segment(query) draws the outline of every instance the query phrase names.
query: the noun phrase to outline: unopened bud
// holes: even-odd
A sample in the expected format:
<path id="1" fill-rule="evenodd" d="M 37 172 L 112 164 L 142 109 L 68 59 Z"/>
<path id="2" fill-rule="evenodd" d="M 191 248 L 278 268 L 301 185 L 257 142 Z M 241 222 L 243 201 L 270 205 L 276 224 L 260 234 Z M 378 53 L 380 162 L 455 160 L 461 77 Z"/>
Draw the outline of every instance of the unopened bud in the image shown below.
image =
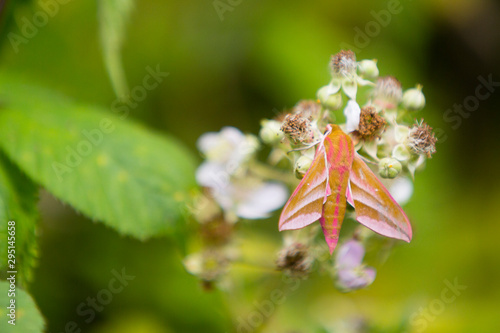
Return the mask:
<path id="1" fill-rule="evenodd" d="M 339 92 L 332 94 L 330 93 L 331 89 L 329 85 L 326 85 L 319 89 L 317 93 L 317 97 L 324 108 L 331 110 L 337 110 L 341 108 L 342 104 L 342 97 L 340 92 Z"/>
<path id="2" fill-rule="evenodd" d="M 422 88 L 421 84 L 416 86 L 418 87 L 409 89 L 404 93 L 402 103 L 403 101 L 403 105 L 407 110 L 412 111 L 417 111 L 422 109 L 425 105 L 425 98 L 423 93 L 422 92 Z"/>
<path id="3" fill-rule="evenodd" d="M 379 173 L 381 177 L 386 178 L 394 178 L 398 176 L 402 169 L 402 167 L 401 163 L 397 160 L 393 158 L 385 158 L 379 161 Z"/>
<path id="4" fill-rule="evenodd" d="M 284 136 L 284 132 L 280 130 L 281 126 L 281 123 L 275 120 L 269 120 L 265 119 L 261 121 L 261 129 L 259 135 L 263 142 L 267 144 L 272 145 L 278 143 L 282 140 Z"/>
<path id="5" fill-rule="evenodd" d="M 360 75 L 364 78 L 369 79 L 373 79 L 379 76 L 379 71 L 377 65 L 377 60 L 363 60 L 358 63 L 358 67 Z"/>
<path id="6" fill-rule="evenodd" d="M 310 167 L 312 162 L 311 158 L 305 155 L 301 156 L 295 163 L 295 173 L 296 177 L 300 179 L 303 178 L 306 173 Z"/>

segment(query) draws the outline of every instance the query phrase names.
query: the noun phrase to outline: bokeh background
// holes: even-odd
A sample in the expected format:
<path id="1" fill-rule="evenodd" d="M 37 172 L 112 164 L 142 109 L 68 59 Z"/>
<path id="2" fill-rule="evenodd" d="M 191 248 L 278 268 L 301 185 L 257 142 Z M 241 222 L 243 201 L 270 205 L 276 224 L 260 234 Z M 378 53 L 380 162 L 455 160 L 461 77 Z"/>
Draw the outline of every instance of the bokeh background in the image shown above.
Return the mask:
<path id="1" fill-rule="evenodd" d="M 416 176 L 414 198 L 405 208 L 414 226 L 413 242 L 396 246 L 368 289 L 348 294 L 336 292 L 330 278 L 321 274 L 303 282 L 272 315 L 261 332 L 324 332 L 335 323 L 363 317 L 378 332 L 500 332 L 500 241 L 498 153 L 500 115 L 499 86 L 457 125 L 443 118 L 446 111 L 475 93 L 479 75 L 500 82 L 500 3 L 491 0 L 355 1 L 219 1 L 230 8 L 220 16 L 214 5 L 220 2 L 150 0 L 137 2 L 129 20 L 122 55 L 129 87 L 141 84 L 147 67 L 159 66 L 171 74 L 132 111 L 129 118 L 150 128 L 176 136 L 198 157 L 195 142 L 202 133 L 230 125 L 256 135 L 262 118 L 270 118 L 304 98 L 314 98 L 316 90 L 329 81 L 328 58 L 347 45 L 356 46 L 358 59 L 377 59 L 381 75 L 395 75 L 406 89 L 422 83 L 428 105 L 418 114 L 441 133 L 436 152 L 424 171 Z M 142 242 L 121 236 L 101 224 L 90 221 L 41 190 L 40 257 L 34 280 L 28 287 L 48 324 L 47 332 L 63 332 L 68 321 L 75 321 L 83 332 L 235 332 L 240 319 L 246 319 L 271 289 L 262 289 L 258 269 L 249 270 L 249 278 L 241 283 L 246 292 L 232 296 L 220 291 L 207 292 L 184 269 L 174 241 L 164 238 Z M 34 1 L 7 1 L 1 16 L 0 68 L 30 76 L 32 83 L 56 90 L 80 102 L 110 107 L 116 98 L 103 63 L 99 39 L 96 1 L 80 0 L 60 5 L 58 13 L 26 44 L 20 44 L 17 54 L 6 37 L 9 32 L 20 33 L 16 21 L 41 9 Z M 107 286 L 115 268 L 136 277 L 89 324 L 74 312 L 78 305 Z M 243 222 L 240 232 L 256 237 L 255 244 L 267 244 L 279 239 L 276 215 L 266 220 Z M 387 9 L 390 4 L 397 3 L 402 10 L 362 46 L 356 42 L 357 29 L 364 30 L 375 18 L 372 13 Z M 453 302 L 439 304 L 446 281 L 455 281 L 467 287 Z M 411 315 L 423 309 L 429 311 L 425 326 L 408 324 Z M 347 324 L 336 332 L 349 332 Z"/>

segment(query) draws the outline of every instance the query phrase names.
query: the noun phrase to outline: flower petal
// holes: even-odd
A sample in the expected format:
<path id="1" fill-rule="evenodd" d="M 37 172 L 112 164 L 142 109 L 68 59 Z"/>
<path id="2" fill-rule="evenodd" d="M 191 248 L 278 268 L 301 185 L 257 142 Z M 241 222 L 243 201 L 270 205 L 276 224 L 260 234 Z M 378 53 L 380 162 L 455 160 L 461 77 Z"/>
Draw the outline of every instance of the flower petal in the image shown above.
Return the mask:
<path id="1" fill-rule="evenodd" d="M 404 142 L 407 138 L 409 134 L 409 128 L 406 126 L 400 125 L 396 125 L 394 130 L 396 142 L 400 143 Z"/>
<path id="2" fill-rule="evenodd" d="M 374 280 L 376 276 L 376 270 L 371 267 L 364 267 L 360 266 L 356 268 L 339 269 L 337 272 L 337 285 L 345 291 L 360 289 L 366 287 L 371 284 Z"/>
<path id="3" fill-rule="evenodd" d="M 245 139 L 245 135 L 238 129 L 234 127 L 228 126 L 221 128 L 220 134 L 224 139 L 234 144 L 235 145 L 237 145 Z"/>
<path id="4" fill-rule="evenodd" d="M 204 134 L 198 139 L 197 144 L 198 149 L 205 155 L 208 160 L 226 163 L 230 159 L 235 159 L 231 157 L 238 151 L 240 146 L 245 143 L 245 135 L 236 128 L 232 127 L 223 127 L 220 132 L 209 132 Z M 234 161 L 237 163 L 240 161 Z"/>
<path id="5" fill-rule="evenodd" d="M 372 85 L 370 86 L 375 86 L 375 85 L 372 81 L 364 79 L 362 79 L 362 78 L 358 76 L 356 79 L 357 84 L 361 86 Z"/>
<path id="6" fill-rule="evenodd" d="M 329 96 L 338 92 L 341 88 L 342 84 L 342 80 L 338 78 L 333 78 L 328 86 L 327 92 L 327 96 Z"/>
<path id="7" fill-rule="evenodd" d="M 208 187 L 216 190 L 220 189 L 229 185 L 230 181 L 230 174 L 226 170 L 225 165 L 220 163 L 214 162 L 210 162 L 206 161 L 200 165 L 196 171 L 196 179 L 198 184 L 202 186 Z"/>
<path id="8" fill-rule="evenodd" d="M 348 133 L 358 129 L 360 118 L 360 114 L 361 110 L 359 106 L 355 100 L 349 100 L 344 110 L 344 114 L 346 117 L 346 130 Z"/>
<path id="9" fill-rule="evenodd" d="M 364 149 L 367 154 L 372 157 L 376 160 L 377 159 L 378 143 L 379 139 L 375 138 L 373 140 L 364 142 Z"/>
<path id="10" fill-rule="evenodd" d="M 404 144 L 397 144 L 399 145 L 395 146 L 392 152 L 392 157 L 400 161 L 405 161 L 411 158 L 411 154 L 410 152 Z"/>
<path id="11" fill-rule="evenodd" d="M 357 89 L 357 84 L 355 80 L 344 79 L 342 83 L 342 87 L 344 92 L 350 99 L 354 100 L 356 99 Z"/>
<path id="12" fill-rule="evenodd" d="M 271 212 L 283 206 L 288 198 L 288 191 L 284 185 L 277 183 L 273 183 L 265 183 L 261 186 L 248 192 L 246 197 L 243 201 L 239 203 L 236 212 L 236 214 L 240 217 L 248 219 L 256 219 L 268 217 Z"/>
<path id="13" fill-rule="evenodd" d="M 205 154 L 211 149 L 216 146 L 219 140 L 219 133 L 213 132 L 208 132 L 203 134 L 198 138 L 197 142 L 197 146 L 198 150 L 204 154 Z"/>
<path id="14" fill-rule="evenodd" d="M 353 268 L 359 266 L 362 262 L 365 252 L 365 251 L 361 243 L 355 240 L 349 240 L 340 246 L 337 253 L 336 258 L 336 265 L 340 268 Z"/>

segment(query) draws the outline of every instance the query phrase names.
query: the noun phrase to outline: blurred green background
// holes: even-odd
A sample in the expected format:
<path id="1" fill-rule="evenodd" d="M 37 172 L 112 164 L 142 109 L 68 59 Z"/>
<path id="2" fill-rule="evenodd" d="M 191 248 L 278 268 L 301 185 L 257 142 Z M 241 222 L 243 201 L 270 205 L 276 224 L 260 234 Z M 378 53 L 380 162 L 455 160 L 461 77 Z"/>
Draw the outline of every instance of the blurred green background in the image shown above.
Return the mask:
<path id="1" fill-rule="evenodd" d="M 500 86 L 457 125 L 443 118 L 446 111 L 475 93 L 479 75 L 500 82 L 500 3 L 491 0 L 359 1 L 172 1 L 137 1 L 128 23 L 122 57 L 129 87 L 140 85 L 149 65 L 171 74 L 131 111 L 130 118 L 158 131 L 175 135 L 197 156 L 195 142 L 202 133 L 230 125 L 256 135 L 262 118 L 270 118 L 301 99 L 314 98 L 316 90 L 329 81 L 328 57 L 349 44 L 358 48 L 357 59 L 377 59 L 381 75 L 396 75 L 405 89 L 422 83 L 428 106 L 417 115 L 442 132 L 434 158 L 428 161 L 425 172 L 416 175 L 414 199 L 405 207 L 415 229 L 413 242 L 395 247 L 386 263 L 380 267 L 374 284 L 365 290 L 347 294 L 338 294 L 328 276 L 317 275 L 302 283 L 273 314 L 262 332 L 323 332 L 336 321 L 362 317 L 380 332 L 500 332 L 500 259 L 500 220 L 496 211 L 500 200 L 498 165 Z M 40 203 L 41 217 L 39 226 L 40 260 L 29 289 L 47 322 L 47 332 L 64 332 L 66 323 L 74 320 L 83 332 L 232 332 L 257 309 L 254 303 L 269 297 L 270 290 L 259 288 L 265 280 L 257 269 L 234 283 L 245 289 L 244 294 L 228 296 L 221 291 L 205 292 L 196 278 L 185 272 L 174 243 L 165 238 L 142 242 L 121 236 L 101 224 L 92 223 L 42 190 Z M 15 52 L 6 34 L 19 31 L 18 23 L 23 16 L 30 17 L 41 8 L 29 1 L 7 1 L 1 17 L 2 41 L 0 52 L 0 70 L 20 73 L 31 78 L 32 83 L 56 90 L 82 103 L 99 105 L 110 109 L 115 96 L 103 62 L 99 38 L 96 1 L 79 0 L 60 5 L 56 15 Z M 108 286 L 113 271 L 124 269 L 136 278 L 88 323 L 76 313 L 77 306 Z M 276 215 L 269 219 L 243 223 L 241 232 L 256 237 L 253 244 L 265 245 L 279 238 Z M 357 29 L 364 30 L 380 11 L 385 9 L 397 2 L 402 10 L 362 45 L 356 42 Z M 450 303 L 439 302 L 447 282 L 456 280 L 467 288 Z M 408 318 L 425 308 L 429 314 L 424 324 L 407 325 Z M 220 15 L 214 5 L 224 3 L 229 9 Z"/>

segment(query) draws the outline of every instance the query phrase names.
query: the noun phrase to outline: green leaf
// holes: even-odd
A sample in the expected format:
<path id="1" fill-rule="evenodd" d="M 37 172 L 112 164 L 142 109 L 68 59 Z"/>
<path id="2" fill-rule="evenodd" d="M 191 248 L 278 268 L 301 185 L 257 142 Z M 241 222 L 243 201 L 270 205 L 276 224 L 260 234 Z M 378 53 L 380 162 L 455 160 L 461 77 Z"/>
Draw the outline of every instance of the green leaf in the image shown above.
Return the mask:
<path id="1" fill-rule="evenodd" d="M 0 269 L 2 277 L 6 271 L 17 271 L 18 285 L 22 285 L 31 280 L 32 276 L 32 270 L 35 265 L 37 256 L 36 227 L 38 216 L 36 205 L 38 197 L 38 188 L 14 165 L 5 157 L 3 153 L 0 153 L 0 261 Z M 13 252 L 14 257 L 9 262 L 7 257 L 8 249 Z M 8 268 L 8 264 L 14 265 Z"/>
<path id="2" fill-rule="evenodd" d="M 5 333 L 17 333 L 21 332 L 26 333 L 42 333 L 44 330 L 44 320 L 40 312 L 31 296 L 23 290 L 16 287 L 15 290 L 15 297 L 9 297 L 10 282 L 5 281 L 0 281 L 0 308 L 0 332 Z M 6 307 L 11 306 L 11 299 L 15 300 L 15 325 L 10 324 L 9 321 L 13 319 L 9 315 L 12 311 Z"/>
<path id="3" fill-rule="evenodd" d="M 195 168 L 193 159 L 179 142 L 172 138 L 158 135 L 143 127 L 117 117 L 97 107 L 77 105 L 55 93 L 9 81 L 5 75 L 0 80 L 0 102 L 3 108 L 0 112 L 0 145 L 11 159 L 31 177 L 64 202 L 68 203 L 89 217 L 101 221 L 122 233 L 144 239 L 152 236 L 177 232 L 176 223 L 182 215 L 189 192 L 195 187 L 194 174 Z"/>
<path id="4" fill-rule="evenodd" d="M 98 1 L 98 8 L 100 32 L 101 45 L 103 52 L 103 57 L 114 91 L 118 97 L 123 98 L 128 94 L 128 90 L 124 71 L 120 55 L 120 51 L 123 43 L 125 28 L 125 24 L 129 17 L 133 6 L 133 0 L 108 0 L 106 1 Z"/>

